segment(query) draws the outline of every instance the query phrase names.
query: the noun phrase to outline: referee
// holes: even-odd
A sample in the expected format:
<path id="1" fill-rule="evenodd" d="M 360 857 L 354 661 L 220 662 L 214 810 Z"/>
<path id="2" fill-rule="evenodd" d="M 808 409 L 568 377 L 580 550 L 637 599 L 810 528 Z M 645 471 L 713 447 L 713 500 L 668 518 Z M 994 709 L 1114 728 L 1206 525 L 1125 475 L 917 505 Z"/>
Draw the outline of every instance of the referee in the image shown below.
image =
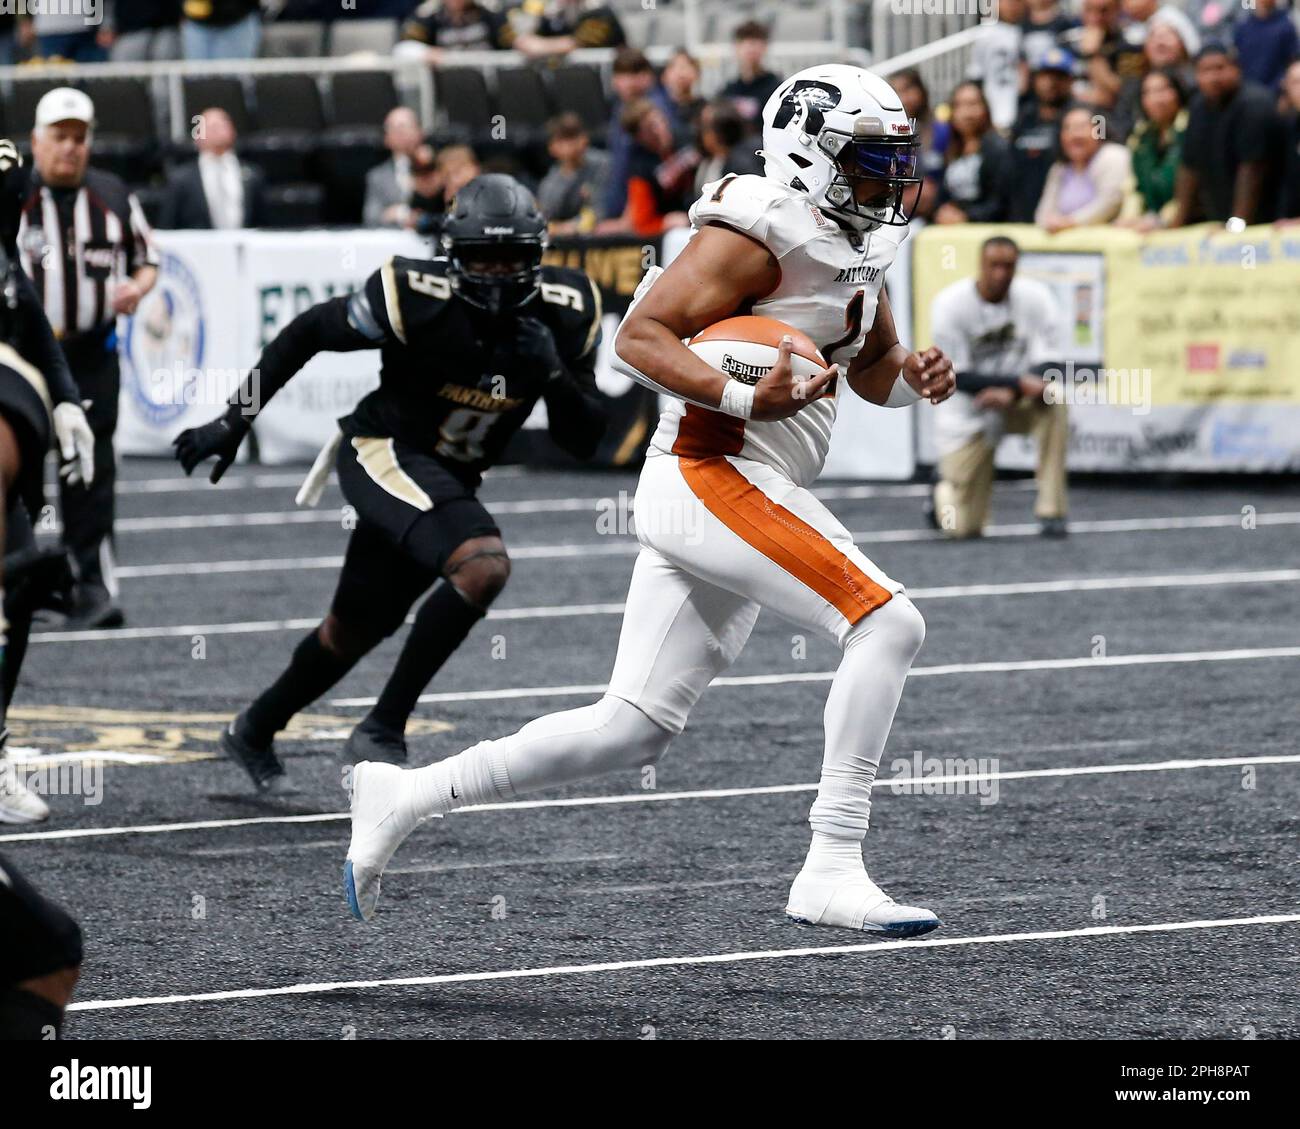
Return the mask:
<path id="1" fill-rule="evenodd" d="M 24 197 L 17 244 L 22 265 L 34 283 L 87 409 L 87 418 L 95 436 L 94 478 L 91 486 L 61 482 L 61 503 L 67 544 L 78 575 L 69 628 L 120 627 L 124 617 L 114 603 L 117 589 L 113 573 L 112 539 L 115 505 L 115 461 L 113 438 L 117 423 L 120 374 L 115 328 L 117 317 L 130 315 L 157 280 L 157 259 L 149 227 L 136 198 L 116 175 L 88 167 L 94 120 L 94 104 L 85 93 L 65 86 L 48 92 L 38 103 L 32 137 L 34 171 Z"/>

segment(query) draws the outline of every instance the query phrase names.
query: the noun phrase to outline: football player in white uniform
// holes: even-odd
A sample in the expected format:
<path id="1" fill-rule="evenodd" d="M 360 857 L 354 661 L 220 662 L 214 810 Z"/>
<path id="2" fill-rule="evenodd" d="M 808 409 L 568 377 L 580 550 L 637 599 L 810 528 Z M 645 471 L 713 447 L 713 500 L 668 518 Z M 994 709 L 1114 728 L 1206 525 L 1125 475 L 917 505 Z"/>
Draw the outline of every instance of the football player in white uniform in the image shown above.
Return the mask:
<path id="1" fill-rule="evenodd" d="M 622 367 L 673 397 L 653 439 L 636 495 L 638 555 L 614 668 L 607 694 L 592 705 L 539 718 L 514 733 L 416 771 L 362 762 L 352 776 L 352 839 L 344 869 L 346 897 L 357 918 L 373 914 L 386 861 L 419 822 L 466 805 L 506 801 L 538 789 L 655 762 L 685 725 L 690 710 L 709 683 L 738 657 L 763 606 L 840 645 L 844 653 L 825 706 L 825 752 L 807 859 L 791 890 L 786 912 L 796 921 L 913 937 L 940 924 L 930 910 L 897 905 L 867 876 L 861 849 L 868 823 L 871 789 L 908 669 L 924 638 L 923 620 L 898 584 L 866 558 L 845 529 L 808 489 L 825 461 L 838 396 L 848 390 L 889 408 L 948 398 L 955 387 L 951 363 L 937 348 L 912 354 L 899 344 L 882 282 L 906 229 L 905 197 L 919 189 L 918 139 L 894 92 L 883 80 L 857 67 L 826 65 L 802 71 L 782 84 L 763 109 L 765 176 L 732 176 L 708 185 L 690 213 L 695 235 L 667 270 L 647 275 L 614 343 Z M 803 381 L 792 378 L 787 337 L 775 367 L 754 384 L 743 384 L 710 367 L 683 344 L 697 332 L 740 311 L 773 318 L 809 334 L 830 367 Z"/>

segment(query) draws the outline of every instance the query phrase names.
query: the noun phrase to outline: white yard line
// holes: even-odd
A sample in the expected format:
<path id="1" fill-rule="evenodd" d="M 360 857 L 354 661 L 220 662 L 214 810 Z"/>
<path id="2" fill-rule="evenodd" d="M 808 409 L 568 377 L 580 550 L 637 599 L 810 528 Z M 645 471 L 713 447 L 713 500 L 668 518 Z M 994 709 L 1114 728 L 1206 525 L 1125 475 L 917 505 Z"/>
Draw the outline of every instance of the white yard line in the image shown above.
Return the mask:
<path id="1" fill-rule="evenodd" d="M 958 784 L 990 780 L 1031 780 L 1086 776 L 1197 770 L 1271 764 L 1282 765 L 1300 764 L 1300 755 L 1277 755 L 1270 756 L 1190 759 L 970 773 L 961 772 L 911 777 L 880 777 L 879 784 L 882 789 L 899 790 L 915 786 L 918 792 L 948 783 Z M 816 792 L 817 782 L 670 792 L 646 791 L 632 794 L 525 800 L 469 806 L 458 810 L 457 814 L 584 807 L 619 806 L 640 804 L 723 799 Z M 152 835 L 273 825 L 313 824 L 348 820 L 348 812 L 336 812 L 205 820 L 174 823 L 63 829 L 0 834 L 0 843 L 89 839 L 133 835 Z"/>
<path id="2" fill-rule="evenodd" d="M 911 589 L 907 593 L 914 600 L 990 597 L 1077 592 L 1287 583 L 1300 581 L 1300 567 L 1251 571 L 1066 578 L 1056 580 L 964 585 Z M 247 634 L 305 630 L 318 624 L 320 616 L 295 619 L 242 621 L 226 623 L 168 625 L 80 631 L 49 631 L 32 633 L 32 643 L 76 643 L 216 635 Z M 623 614 L 623 603 L 600 603 L 494 609 L 487 614 L 490 620 L 517 621 Z"/>
<path id="3" fill-rule="evenodd" d="M 293 984 L 284 986 L 75 1002 L 69 1005 L 68 1011 L 95 1011 L 208 1002 L 221 1002 L 283 996 L 311 996 L 335 992 L 550 978 L 564 976 L 607 974 L 663 968 L 735 964 L 759 960 L 800 959 L 882 952 L 904 954 L 916 951 L 970 946 L 1032 943 L 1283 924 L 1300 923 L 1300 914 L 1278 914 L 1224 919 L 1211 919 L 1118 926 L 1097 926 L 1074 929 L 863 943 L 660 957 L 644 959 L 380 979 Z"/>

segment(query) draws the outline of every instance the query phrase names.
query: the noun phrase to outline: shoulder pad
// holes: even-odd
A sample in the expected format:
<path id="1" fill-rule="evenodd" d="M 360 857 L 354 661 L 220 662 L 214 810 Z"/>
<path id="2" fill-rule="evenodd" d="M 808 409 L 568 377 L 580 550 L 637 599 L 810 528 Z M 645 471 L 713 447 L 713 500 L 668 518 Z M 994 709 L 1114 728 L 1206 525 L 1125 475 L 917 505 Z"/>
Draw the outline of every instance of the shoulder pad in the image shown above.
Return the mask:
<path id="1" fill-rule="evenodd" d="M 538 297 L 556 336 L 557 345 L 565 358 L 576 359 L 585 356 L 597 342 L 603 313 L 600 290 L 583 270 L 546 264 L 542 271 L 542 279 Z"/>
<path id="2" fill-rule="evenodd" d="M 447 260 L 415 259 L 394 255 L 377 273 L 382 287 L 383 307 L 388 324 L 399 341 L 406 343 L 409 330 L 435 317 L 452 295 L 451 285 L 446 275 Z"/>
<path id="3" fill-rule="evenodd" d="M 741 231 L 764 244 L 777 259 L 823 233 L 837 231 L 836 226 L 802 195 L 766 177 L 748 174 L 726 177 L 706 185 L 700 198 L 692 207 L 689 214 L 693 227 L 698 229 L 710 223 L 720 223 Z"/>

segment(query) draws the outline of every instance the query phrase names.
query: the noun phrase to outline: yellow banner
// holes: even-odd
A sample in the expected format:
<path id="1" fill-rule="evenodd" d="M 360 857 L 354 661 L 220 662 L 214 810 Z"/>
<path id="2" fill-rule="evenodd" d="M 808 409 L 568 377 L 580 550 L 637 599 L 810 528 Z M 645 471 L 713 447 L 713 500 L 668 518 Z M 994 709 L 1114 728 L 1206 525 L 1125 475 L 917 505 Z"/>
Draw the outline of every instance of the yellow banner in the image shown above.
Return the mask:
<path id="1" fill-rule="evenodd" d="M 913 250 L 914 339 L 921 348 L 931 343 L 930 308 L 934 296 L 947 285 L 976 273 L 980 244 L 993 233 L 1011 236 L 1024 251 L 1101 254 L 1104 262 L 1103 366 L 1111 373 L 1149 373 L 1152 404 L 1185 406 L 1218 403 L 1300 402 L 1300 229 L 1250 228 L 1232 235 L 1213 224 L 1141 236 L 1127 230 L 1102 227 L 1084 228 L 1050 235 L 1031 225 L 935 225 L 918 232 Z"/>

